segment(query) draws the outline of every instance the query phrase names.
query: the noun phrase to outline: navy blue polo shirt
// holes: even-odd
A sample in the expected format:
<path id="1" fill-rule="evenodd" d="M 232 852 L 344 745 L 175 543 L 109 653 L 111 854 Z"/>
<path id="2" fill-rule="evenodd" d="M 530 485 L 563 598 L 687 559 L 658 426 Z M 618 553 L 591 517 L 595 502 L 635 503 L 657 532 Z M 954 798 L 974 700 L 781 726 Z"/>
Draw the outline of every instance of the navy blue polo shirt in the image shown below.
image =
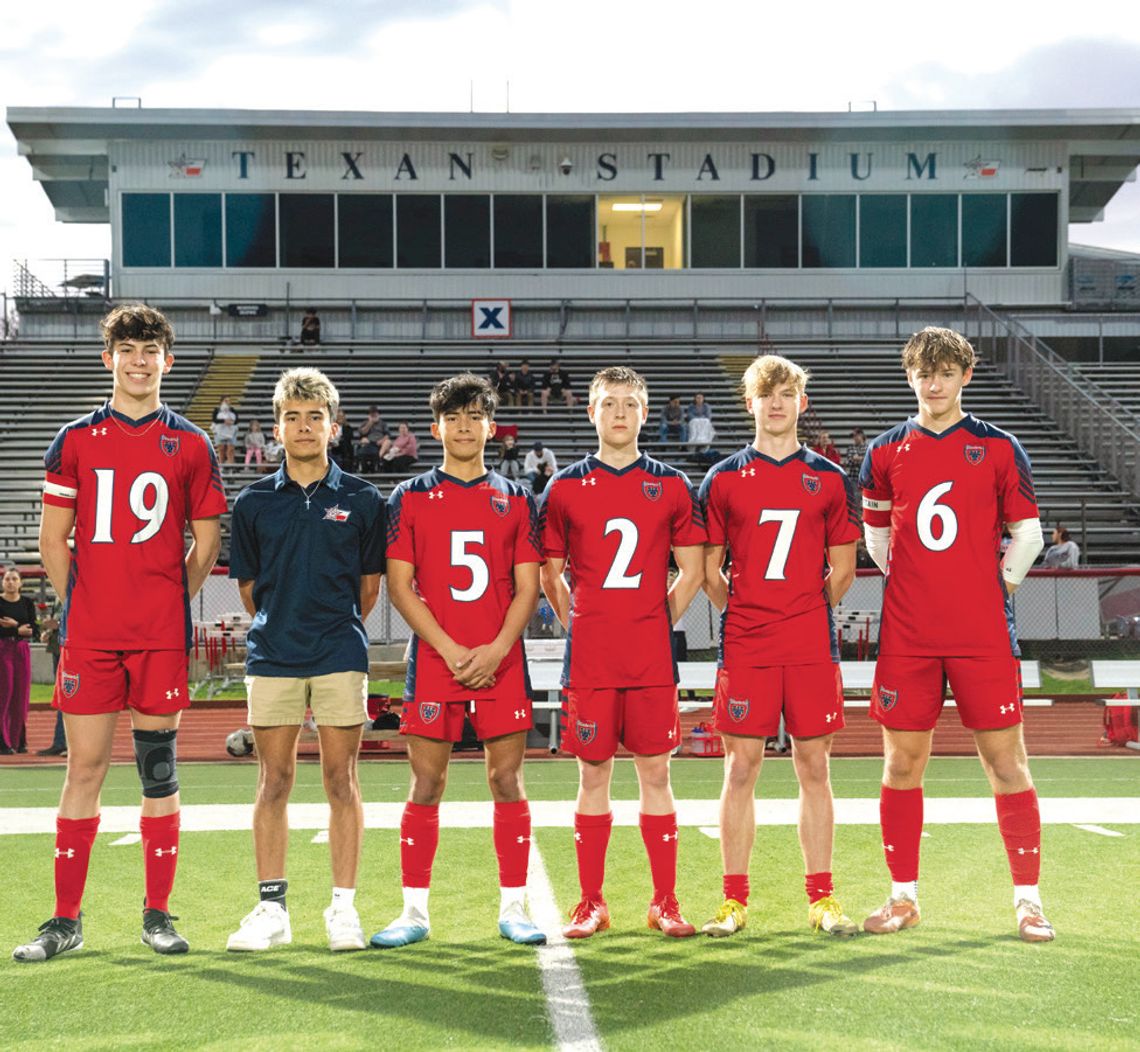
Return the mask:
<path id="1" fill-rule="evenodd" d="M 284 464 L 274 473 L 243 489 L 233 505 L 229 578 L 254 581 L 253 600 L 257 611 L 248 634 L 247 671 L 250 675 L 306 677 L 346 671 L 368 671 L 368 639 L 360 612 L 360 576 L 385 572 L 386 504 L 375 486 L 331 464 L 324 480 L 304 488 L 288 477 Z"/>

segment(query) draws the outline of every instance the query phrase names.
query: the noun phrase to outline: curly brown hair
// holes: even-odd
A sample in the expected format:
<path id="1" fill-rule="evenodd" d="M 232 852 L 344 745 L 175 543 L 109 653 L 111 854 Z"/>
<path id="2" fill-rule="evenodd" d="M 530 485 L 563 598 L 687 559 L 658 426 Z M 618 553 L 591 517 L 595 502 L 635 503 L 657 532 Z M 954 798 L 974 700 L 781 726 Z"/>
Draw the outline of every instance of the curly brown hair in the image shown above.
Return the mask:
<path id="1" fill-rule="evenodd" d="M 913 334 L 902 349 L 901 356 L 902 366 L 907 373 L 920 369 L 932 370 L 946 363 L 959 365 L 964 372 L 974 367 L 977 357 L 975 350 L 966 338 L 952 329 L 931 326 Z"/>
<path id="2" fill-rule="evenodd" d="M 129 340 L 153 341 L 162 345 L 168 353 L 175 342 L 174 330 L 167 319 L 160 311 L 144 304 L 124 304 L 115 307 L 99 322 L 106 350 L 110 350 L 117 341 Z"/>

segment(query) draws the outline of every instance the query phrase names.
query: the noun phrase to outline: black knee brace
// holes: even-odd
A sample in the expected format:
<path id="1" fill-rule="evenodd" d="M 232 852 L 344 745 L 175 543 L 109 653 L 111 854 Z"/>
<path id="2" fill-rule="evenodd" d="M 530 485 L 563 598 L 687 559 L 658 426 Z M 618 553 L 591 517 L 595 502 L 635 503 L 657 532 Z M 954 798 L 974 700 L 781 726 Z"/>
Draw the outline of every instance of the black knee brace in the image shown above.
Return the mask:
<path id="1" fill-rule="evenodd" d="M 144 798 L 165 798 L 173 795 L 179 791 L 176 766 L 176 729 L 155 731 L 134 729 L 133 734 L 136 763 Z"/>

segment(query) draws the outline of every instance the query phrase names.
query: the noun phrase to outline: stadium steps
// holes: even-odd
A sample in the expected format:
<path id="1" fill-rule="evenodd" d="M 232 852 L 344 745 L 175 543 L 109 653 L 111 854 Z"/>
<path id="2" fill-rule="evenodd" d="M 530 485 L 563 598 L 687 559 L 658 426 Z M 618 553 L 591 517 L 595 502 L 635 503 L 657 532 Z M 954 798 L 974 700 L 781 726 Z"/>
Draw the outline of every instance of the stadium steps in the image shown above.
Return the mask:
<path id="1" fill-rule="evenodd" d="M 223 355 L 213 355 L 191 398 L 183 411 L 183 416 L 210 434 L 214 411 L 223 397 L 228 397 L 232 406 L 239 406 L 251 379 L 261 360 L 260 354 L 242 354 L 228 353 Z"/>

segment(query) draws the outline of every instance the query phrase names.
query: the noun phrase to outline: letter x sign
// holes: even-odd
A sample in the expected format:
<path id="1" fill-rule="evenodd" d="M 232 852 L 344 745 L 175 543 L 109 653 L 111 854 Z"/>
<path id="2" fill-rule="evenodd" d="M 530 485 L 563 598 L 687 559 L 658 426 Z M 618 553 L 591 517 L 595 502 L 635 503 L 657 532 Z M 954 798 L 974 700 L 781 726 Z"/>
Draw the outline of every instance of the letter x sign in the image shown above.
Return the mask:
<path id="1" fill-rule="evenodd" d="M 471 303 L 472 313 L 472 337 L 478 339 L 485 339 L 489 338 L 508 339 L 512 336 L 511 303 L 510 299 L 473 299 Z"/>

